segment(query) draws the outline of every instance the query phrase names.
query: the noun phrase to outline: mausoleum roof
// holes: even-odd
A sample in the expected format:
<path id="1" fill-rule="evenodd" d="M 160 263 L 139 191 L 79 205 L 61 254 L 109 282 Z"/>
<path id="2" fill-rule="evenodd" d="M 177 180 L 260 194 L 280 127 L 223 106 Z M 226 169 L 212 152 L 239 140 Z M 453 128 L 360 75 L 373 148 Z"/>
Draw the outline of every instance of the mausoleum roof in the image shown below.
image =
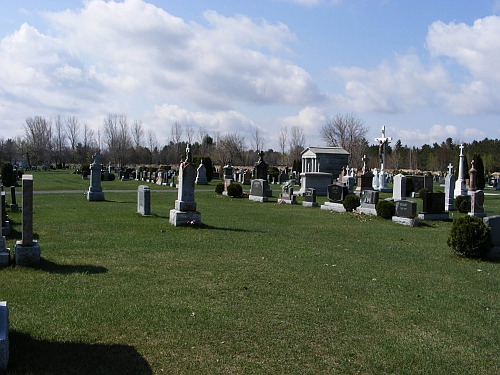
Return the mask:
<path id="1" fill-rule="evenodd" d="M 349 155 L 351 154 L 341 147 L 309 147 L 302 151 L 301 155 L 303 156 L 307 156 L 313 154 L 315 155 L 320 154 L 340 154 Z M 304 154 L 309 154 L 307 155 Z"/>

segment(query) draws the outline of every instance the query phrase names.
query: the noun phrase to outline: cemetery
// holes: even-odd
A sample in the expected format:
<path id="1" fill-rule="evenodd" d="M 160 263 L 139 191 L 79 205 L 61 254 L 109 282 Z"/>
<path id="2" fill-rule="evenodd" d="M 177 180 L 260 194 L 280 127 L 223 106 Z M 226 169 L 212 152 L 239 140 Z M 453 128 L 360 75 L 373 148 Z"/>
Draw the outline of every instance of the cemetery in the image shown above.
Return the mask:
<path id="1" fill-rule="evenodd" d="M 379 181 L 378 189 L 365 185 L 359 195 L 340 182 L 325 186 L 326 196 L 318 195 L 313 187 L 303 191 L 291 181 L 273 185 L 262 173 L 244 188 L 249 199 L 237 198 L 214 192 L 219 180 L 205 181 L 187 152 L 172 182 L 157 184 L 154 177 L 105 180 L 90 176 L 85 180 L 67 170 L 26 173 L 17 189 L 17 202 L 7 195 L 3 206 L 11 228 L 0 251 L 8 261 L 0 270 L 0 280 L 3 286 L 0 307 L 0 348 L 8 357 L 7 373 L 149 374 L 164 373 L 305 373 L 397 373 L 467 373 L 488 374 L 498 372 L 500 277 L 498 259 L 463 259 L 446 244 L 454 219 L 477 216 L 486 210 L 494 247 L 499 250 L 500 193 L 493 187 L 486 188 L 475 205 L 484 211 L 461 212 L 447 205 L 451 197 L 436 181 L 421 197 L 406 189 L 408 176 L 394 176 L 394 184 Z M 392 221 L 379 217 L 375 209 L 379 201 L 395 203 Z M 337 209 L 348 196 L 359 196 L 360 206 L 352 212 Z M 224 181 L 235 181 L 232 164 L 224 167 Z M 358 181 L 372 174 L 369 170 L 358 173 Z M 446 219 L 435 220 L 431 215 L 446 214 Z M 15 255 L 19 250 L 25 261 L 18 262 Z M 265 163 L 261 154 L 255 170 Z M 418 188 L 426 182 L 413 179 Z"/>

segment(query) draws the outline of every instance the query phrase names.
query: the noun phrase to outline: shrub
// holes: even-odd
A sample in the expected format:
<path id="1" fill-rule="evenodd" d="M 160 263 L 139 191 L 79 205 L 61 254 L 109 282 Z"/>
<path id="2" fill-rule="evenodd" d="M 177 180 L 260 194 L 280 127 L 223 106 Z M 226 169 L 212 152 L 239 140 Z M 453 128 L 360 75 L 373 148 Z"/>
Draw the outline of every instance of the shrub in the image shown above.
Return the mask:
<path id="1" fill-rule="evenodd" d="M 80 170 L 81 173 L 83 173 L 83 171 L 86 171 L 88 176 L 89 174 L 90 176 L 90 164 L 82 164 Z"/>
<path id="2" fill-rule="evenodd" d="M 476 258 L 480 258 L 486 256 L 493 246 L 491 235 L 491 228 L 484 224 L 483 220 L 477 217 L 466 215 L 454 221 L 447 239 L 447 245 L 451 247 L 458 254 L 465 257 Z"/>
<path id="3" fill-rule="evenodd" d="M 233 197 L 241 197 L 243 192 L 243 190 L 241 184 L 237 183 L 230 183 L 232 184 L 228 185 L 227 190 L 228 196 Z"/>
<path id="4" fill-rule="evenodd" d="M 360 199 L 358 196 L 354 195 L 347 195 L 344 199 L 342 203 L 347 212 L 353 212 L 356 208 L 360 206 Z"/>
<path id="5" fill-rule="evenodd" d="M 274 166 L 268 166 L 268 173 L 271 177 L 271 181 L 273 177 L 274 178 L 275 178 L 277 182 L 278 177 L 280 173 L 278 168 Z"/>
<path id="6" fill-rule="evenodd" d="M 395 214 L 395 205 L 392 201 L 382 200 L 380 201 L 379 201 L 376 207 L 377 216 L 379 216 L 385 219 L 391 219 Z"/>
<path id="7" fill-rule="evenodd" d="M 222 194 L 224 190 L 224 183 L 221 182 L 217 184 L 215 188 L 215 192 L 219 194 Z"/>
<path id="8" fill-rule="evenodd" d="M 465 213 L 470 211 L 470 202 L 468 198 L 464 196 L 460 195 L 454 199 L 454 204 L 455 208 L 459 210 L 459 212 Z"/>
<path id="9" fill-rule="evenodd" d="M 421 198 L 423 198 L 424 193 L 428 193 L 429 191 L 429 189 L 424 187 L 425 188 L 420 189 L 418 193 L 418 196 Z"/>

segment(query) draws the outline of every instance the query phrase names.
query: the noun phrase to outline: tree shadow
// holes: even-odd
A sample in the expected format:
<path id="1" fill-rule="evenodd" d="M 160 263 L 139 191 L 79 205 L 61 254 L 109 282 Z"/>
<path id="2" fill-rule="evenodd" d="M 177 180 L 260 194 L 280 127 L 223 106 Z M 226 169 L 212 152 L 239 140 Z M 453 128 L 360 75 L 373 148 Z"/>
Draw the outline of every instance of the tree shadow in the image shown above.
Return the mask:
<path id="1" fill-rule="evenodd" d="M 148 375 L 153 373 L 149 363 L 131 346 L 115 344 L 91 344 L 67 342 L 56 342 L 34 339 L 28 334 L 16 331 L 9 332 L 10 350 L 7 374 L 79 374 L 106 375 L 121 374 Z"/>
<path id="2" fill-rule="evenodd" d="M 99 274 L 108 272 L 107 268 L 99 266 L 87 265 L 60 265 L 43 258 L 41 258 L 39 263 L 33 268 L 35 269 L 51 273 L 60 274 L 70 274 L 74 273 L 87 274 Z"/>

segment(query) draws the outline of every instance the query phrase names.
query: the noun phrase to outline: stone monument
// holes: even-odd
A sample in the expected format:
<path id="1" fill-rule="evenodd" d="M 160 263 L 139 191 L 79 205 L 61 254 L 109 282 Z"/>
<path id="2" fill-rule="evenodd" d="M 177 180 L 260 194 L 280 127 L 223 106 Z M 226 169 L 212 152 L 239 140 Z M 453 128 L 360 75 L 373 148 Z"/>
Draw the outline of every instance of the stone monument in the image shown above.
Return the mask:
<path id="1" fill-rule="evenodd" d="M 196 204 L 194 200 L 194 193 L 196 173 L 196 169 L 192 162 L 190 144 L 188 144 L 186 150 L 186 156 L 185 161 L 180 164 L 178 178 L 178 198 L 175 202 L 175 208 L 170 211 L 170 224 L 176 226 L 197 225 L 201 224 L 201 214 L 196 211 Z"/>
<path id="2" fill-rule="evenodd" d="M 201 159 L 200 164 L 197 170 L 197 174 L 195 182 L 198 185 L 207 185 L 208 183 L 208 181 L 206 175 L 206 167 L 204 166 L 203 159 Z"/>
<path id="3" fill-rule="evenodd" d="M 464 147 L 462 143 L 460 146 L 459 145 L 460 149 L 459 168 L 458 177 L 455 183 L 454 195 L 455 199 L 458 195 L 467 196 L 467 189 L 464 177 L 464 156 L 463 151 Z"/>
<path id="4" fill-rule="evenodd" d="M 303 206 L 310 207 L 316 207 L 319 205 L 316 201 L 316 190 L 313 188 L 306 188 L 303 195 L 304 199 L 302 203 Z"/>
<path id="5" fill-rule="evenodd" d="M 91 174 L 89 191 L 87 193 L 87 201 L 104 201 L 104 194 L 102 190 L 101 183 L 101 171 L 102 165 L 101 167 L 100 161 L 101 155 L 97 153 L 93 155 L 93 162 L 90 167 L 90 174 Z"/>
<path id="6" fill-rule="evenodd" d="M 263 159 L 264 153 L 262 150 L 257 154 L 259 155 L 259 159 L 254 165 L 254 178 L 256 179 L 260 179 L 267 180 L 268 169 L 268 165 Z M 270 188 L 269 184 L 266 184 L 266 188 L 265 193 L 267 197 L 271 197 L 272 195 L 272 191 Z"/>
<path id="7" fill-rule="evenodd" d="M 13 212 L 18 212 L 18 206 L 16 198 L 16 190 L 15 192 L 16 187 L 14 186 L 12 186 L 10 187 L 11 191 L 11 198 L 10 211 Z"/>
<path id="8" fill-rule="evenodd" d="M 471 211 L 467 214 L 469 215 L 483 218 L 487 216 L 484 210 L 484 191 L 476 189 L 476 177 L 477 171 L 474 167 L 474 159 L 471 162 L 471 168 L 469 171 L 470 180 L 469 187 L 469 194 L 471 198 Z"/>
<path id="9" fill-rule="evenodd" d="M 380 170 L 378 174 L 378 183 L 374 183 L 375 186 L 378 186 L 377 190 L 387 192 L 391 192 L 391 189 L 386 189 L 386 180 L 385 165 L 384 167 L 385 161 L 385 154 L 386 148 L 389 144 L 392 139 L 391 137 L 385 137 L 385 126 L 382 126 L 382 136 L 374 139 L 379 143 L 379 156 L 381 165 Z"/>
<path id="10" fill-rule="evenodd" d="M 376 207 L 378 203 L 379 199 L 379 192 L 374 190 L 364 190 L 361 196 L 360 202 L 360 206 L 356 208 L 356 212 L 361 213 L 377 216 Z"/>
<path id="11" fill-rule="evenodd" d="M 372 172 L 368 170 L 367 163 L 369 159 L 368 159 L 365 154 L 362 160 L 363 160 L 363 167 L 360 174 L 358 174 L 358 181 L 357 186 L 355 190 L 355 194 L 361 197 L 363 191 L 368 190 L 373 190 L 372 181 L 373 183 L 373 174 Z"/>
<path id="12" fill-rule="evenodd" d="M 267 179 L 256 179 L 252 180 L 249 198 L 250 201 L 263 202 L 267 202 L 268 200 L 268 196 L 266 192 L 268 188 L 268 183 Z"/>
<path id="13" fill-rule="evenodd" d="M 298 203 L 295 196 L 293 192 L 293 188 L 291 182 L 288 181 L 283 184 L 282 189 L 278 202 L 289 204 L 296 204 Z"/>
<path id="14" fill-rule="evenodd" d="M 40 262 L 40 256 L 41 252 L 40 247 L 37 241 L 33 240 L 33 175 L 23 175 L 22 180 L 22 240 L 16 242 L 14 253 L 14 258 L 15 264 L 24 266 L 35 265 Z"/>
<path id="15" fill-rule="evenodd" d="M 454 203 L 454 195 L 455 183 L 455 179 L 453 171 L 453 167 L 451 163 L 448 166 L 448 172 L 445 179 L 445 211 L 450 211 L 455 210 Z"/>
<path id="16" fill-rule="evenodd" d="M 396 201 L 406 200 L 406 178 L 403 174 L 399 174 L 395 176 L 394 175 L 393 192 L 393 200 Z"/>
<path id="17" fill-rule="evenodd" d="M 151 215 L 150 204 L 150 190 L 149 186 L 145 185 L 140 185 L 138 188 L 137 208 L 137 212 L 141 214 L 143 216 L 147 216 Z"/>

